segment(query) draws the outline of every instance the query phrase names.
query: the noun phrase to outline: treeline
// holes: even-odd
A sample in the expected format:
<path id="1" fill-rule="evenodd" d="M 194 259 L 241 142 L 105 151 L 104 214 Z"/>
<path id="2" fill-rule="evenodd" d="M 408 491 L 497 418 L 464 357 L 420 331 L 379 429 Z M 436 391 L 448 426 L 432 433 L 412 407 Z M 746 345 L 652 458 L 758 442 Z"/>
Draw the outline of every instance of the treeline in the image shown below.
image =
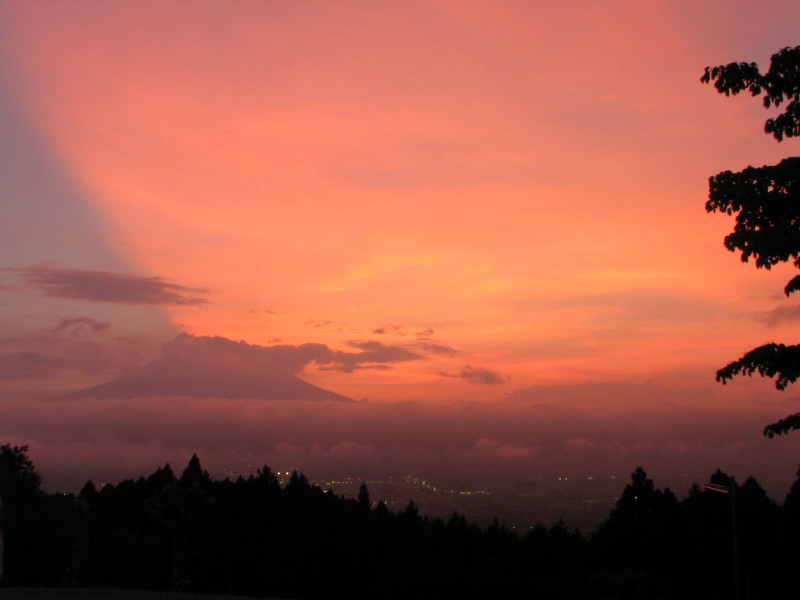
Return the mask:
<path id="1" fill-rule="evenodd" d="M 2 503 L 4 543 L 3 586 L 113 587 L 292 598 L 633 598 L 731 598 L 734 594 L 732 504 L 730 495 L 694 486 L 682 502 L 668 489 L 658 490 L 642 469 L 637 469 L 610 516 L 589 538 L 561 523 L 549 528 L 539 525 L 521 537 L 496 522 L 482 528 L 456 513 L 447 521 L 421 516 L 412 501 L 403 511 L 391 512 L 383 502 L 373 502 L 364 484 L 357 498 L 345 498 L 311 484 L 296 471 L 283 488 L 267 466 L 247 478 L 213 480 L 194 455 L 179 478 L 167 464 L 149 476 L 99 488 L 89 481 L 78 495 L 45 494 L 25 447 L 0 446 L 0 499 Z M 797 598 L 796 570 L 800 556 L 800 475 L 781 507 L 771 500 L 753 477 L 740 486 L 719 470 L 710 480 L 722 490 L 735 491 L 742 598 Z"/>

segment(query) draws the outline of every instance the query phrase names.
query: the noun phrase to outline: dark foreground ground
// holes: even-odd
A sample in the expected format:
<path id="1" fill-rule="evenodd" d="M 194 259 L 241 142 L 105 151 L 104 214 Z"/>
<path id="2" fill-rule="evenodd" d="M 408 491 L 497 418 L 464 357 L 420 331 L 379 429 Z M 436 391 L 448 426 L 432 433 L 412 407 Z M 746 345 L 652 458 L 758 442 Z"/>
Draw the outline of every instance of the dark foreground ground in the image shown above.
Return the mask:
<path id="1" fill-rule="evenodd" d="M 126 590 L 90 589 L 64 588 L 60 589 L 35 588 L 0 588 L 0 600 L 151 600 L 247 600 L 247 597 L 212 595 L 201 595 L 167 592 Z M 270 600 L 280 600 L 275 597 Z"/>

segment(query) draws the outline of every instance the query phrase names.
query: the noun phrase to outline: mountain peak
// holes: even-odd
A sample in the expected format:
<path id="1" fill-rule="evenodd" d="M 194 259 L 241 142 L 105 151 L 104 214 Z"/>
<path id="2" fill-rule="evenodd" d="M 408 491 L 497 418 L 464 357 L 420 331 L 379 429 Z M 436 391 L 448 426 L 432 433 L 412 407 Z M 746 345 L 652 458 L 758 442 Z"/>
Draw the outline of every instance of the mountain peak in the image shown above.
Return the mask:
<path id="1" fill-rule="evenodd" d="M 217 398 L 228 399 L 247 398 L 267 400 L 331 400 L 352 402 L 352 399 L 315 386 L 293 375 L 303 367 L 302 362 L 291 355 L 301 347 L 279 346 L 268 347 L 233 341 L 222 337 L 193 336 L 181 334 L 162 348 L 160 357 L 109 382 L 62 395 L 56 399 L 72 399 L 91 397 L 102 399 L 127 399 L 139 397 L 185 396 L 195 398 Z"/>

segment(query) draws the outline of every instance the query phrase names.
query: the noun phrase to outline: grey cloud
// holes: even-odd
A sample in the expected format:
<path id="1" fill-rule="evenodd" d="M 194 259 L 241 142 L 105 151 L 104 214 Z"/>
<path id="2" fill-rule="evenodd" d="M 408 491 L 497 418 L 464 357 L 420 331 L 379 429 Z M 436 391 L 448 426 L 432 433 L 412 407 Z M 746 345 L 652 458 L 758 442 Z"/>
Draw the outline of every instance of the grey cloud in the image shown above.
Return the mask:
<path id="1" fill-rule="evenodd" d="M 128 339 L 111 344 L 82 341 L 64 344 L 61 351 L 71 359 L 74 368 L 85 373 L 94 375 L 109 371 L 118 371 L 136 362 L 138 355 L 130 346 Z"/>
<path id="2" fill-rule="evenodd" d="M 324 370 L 335 370 L 347 372 L 363 369 L 387 369 L 389 364 L 418 360 L 427 360 L 424 356 L 400 347 L 387 345 L 376 341 L 359 342 L 351 341 L 346 344 L 357 349 L 361 352 L 349 352 L 332 349 L 325 344 L 307 343 L 296 346 L 285 344 L 262 346 L 241 341 L 235 341 L 219 336 L 195 336 L 181 334 L 164 346 L 164 355 L 191 358 L 196 364 L 217 365 L 239 370 L 252 368 L 274 372 L 295 374 L 311 363 L 316 363 Z"/>
<path id="3" fill-rule="evenodd" d="M 313 318 L 309 318 L 305 323 L 305 325 L 313 326 L 318 329 L 322 329 L 332 324 L 331 320 L 322 319 L 324 320 L 318 320 Z"/>
<path id="4" fill-rule="evenodd" d="M 471 383 L 486 385 L 500 385 L 506 383 L 507 379 L 503 376 L 482 367 L 476 368 L 467 365 L 462 369 L 460 373 L 455 374 L 451 374 L 440 372 L 440 375 L 447 377 L 461 378 Z"/>
<path id="5" fill-rule="evenodd" d="M 206 290 L 168 283 L 159 277 L 145 277 L 134 274 L 59 268 L 46 266 L 34 266 L 8 269 L 18 274 L 32 287 L 41 291 L 49 296 L 92 301 L 139 305 L 147 304 L 158 305 L 190 305 L 207 304 L 206 300 L 194 295 L 207 293 Z"/>
<path id="6" fill-rule="evenodd" d="M 421 350 L 430 354 L 444 356 L 456 356 L 461 353 L 452 347 L 421 341 L 413 342 L 413 346 L 421 349 Z"/>
<path id="7" fill-rule="evenodd" d="M 66 371 L 77 371 L 91 375 L 96 375 L 108 370 L 120 369 L 133 361 L 133 354 L 117 346 L 80 341 L 70 344 L 55 346 L 52 351 L 28 350 L 0 353 L 0 380 L 23 379 L 37 379 L 44 380 Z"/>
<path id="8" fill-rule="evenodd" d="M 53 377 L 67 371 L 76 371 L 93 375 L 98 374 L 110 368 L 120 366 L 121 360 L 116 351 L 103 345 L 86 342 L 81 342 L 58 349 L 54 352 L 26 351 L 0 353 L 0 381 L 31 379 L 44 379 Z"/>
<path id="9" fill-rule="evenodd" d="M 401 327 L 390 323 L 386 324 L 371 331 L 375 335 L 387 335 L 393 333 L 399 335 L 406 335 L 400 332 Z"/>
<path id="10" fill-rule="evenodd" d="M 461 378 L 465 379 L 470 382 L 488 385 L 499 385 L 505 383 L 506 379 L 502 376 L 485 368 L 474 368 L 468 365 L 460 373 Z"/>
<path id="11" fill-rule="evenodd" d="M 421 360 L 426 360 L 425 356 L 398 346 L 390 346 L 377 341 L 358 342 L 351 341 L 346 344 L 363 351 L 354 353 L 337 351 L 334 356 L 334 364 L 326 368 L 330 370 L 340 370 L 344 372 L 351 372 L 358 369 L 370 368 L 377 368 L 374 366 L 364 367 L 371 364 L 382 365 Z"/>
<path id="12" fill-rule="evenodd" d="M 339 363 L 328 366 L 322 366 L 320 370 L 329 371 L 340 371 L 346 373 L 351 373 L 358 370 L 380 370 L 382 371 L 391 369 L 391 367 L 385 364 L 359 364 L 357 361 L 349 360 L 344 363 Z"/>
<path id="13" fill-rule="evenodd" d="M 77 333 L 87 328 L 93 333 L 97 333 L 108 329 L 112 326 L 109 322 L 96 320 L 89 317 L 64 317 L 53 330 L 54 333 L 62 332 L 72 327 L 74 332 Z"/>
<path id="14" fill-rule="evenodd" d="M 51 377 L 62 371 L 75 367 L 73 361 L 64 357 L 52 356 L 39 352 L 25 351 L 21 352 L 0 353 L 0 380 L 18 380 Z"/>
<path id="15" fill-rule="evenodd" d="M 776 326 L 783 323 L 800 320 L 800 306 L 781 306 L 765 313 L 758 318 L 758 321 L 762 322 L 771 327 Z"/>
<path id="16" fill-rule="evenodd" d="M 139 368 L 129 370 L 112 381 L 58 396 L 58 401 L 90 397 L 108 399 L 181 396 L 196 398 L 283 400 L 328 400 L 349 401 L 350 399 L 315 386 L 298 378 L 293 375 L 311 361 L 324 363 L 331 360 L 333 352 L 322 344 L 305 344 L 301 346 L 283 346 L 266 347 L 239 342 L 220 337 L 196 337 L 182 334 L 164 346 L 159 357 Z"/>
<path id="17" fill-rule="evenodd" d="M 56 377 L 67 371 L 76 371 L 93 375 L 99 374 L 107 370 L 118 370 L 136 362 L 139 350 L 137 342 L 124 338 L 97 337 L 112 326 L 109 322 L 96 320 L 90 317 L 64 317 L 53 327 L 32 335 L 0 338 L 0 344 L 9 350 L 0 356 L 0 380 L 37 379 L 43 383 L 49 378 Z"/>
<path id="18" fill-rule="evenodd" d="M 219 336 L 193 336 L 183 333 L 162 347 L 162 355 L 189 361 L 197 365 L 224 367 L 240 370 L 255 368 L 268 371 L 294 374 L 300 372 L 306 365 L 315 362 L 321 365 L 330 364 L 334 359 L 334 351 L 324 344 L 308 343 L 297 346 L 282 344 L 271 346 L 262 346 L 241 341 L 235 341 Z"/>
<path id="19" fill-rule="evenodd" d="M 388 345 L 374 341 L 353 341 L 346 343 L 359 351 L 350 352 L 332 349 L 325 344 L 309 343 L 296 346 L 285 344 L 266 346 L 231 340 L 220 336 L 195 336 L 181 334 L 163 346 L 161 356 L 155 360 L 110 382 L 68 394 L 62 398 L 97 397 L 129 398 L 139 396 L 163 396 L 185 395 L 197 397 L 284 399 L 345 398 L 334 393 L 316 388 L 294 376 L 314 362 L 322 370 L 333 370 L 351 373 L 357 370 L 388 370 L 392 364 L 410 361 L 427 360 L 425 356 L 401 347 Z"/>
<path id="20" fill-rule="evenodd" d="M 66 340 L 72 340 L 76 337 L 82 337 L 86 334 L 96 334 L 111 328 L 111 322 L 97 320 L 90 317 L 71 317 L 65 316 L 53 327 L 36 334 L 5 337 L 0 338 L 0 345 L 16 345 L 23 347 L 46 344 L 50 346 L 54 343 L 62 342 Z M 65 337 L 65 333 L 70 334 Z"/>

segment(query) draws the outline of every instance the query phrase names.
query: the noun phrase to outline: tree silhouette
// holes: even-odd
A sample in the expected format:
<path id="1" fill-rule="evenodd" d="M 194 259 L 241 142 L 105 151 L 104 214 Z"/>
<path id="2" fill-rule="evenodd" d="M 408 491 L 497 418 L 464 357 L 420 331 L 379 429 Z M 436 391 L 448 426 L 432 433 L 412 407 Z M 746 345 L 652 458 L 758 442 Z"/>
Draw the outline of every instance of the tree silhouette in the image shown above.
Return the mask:
<path id="1" fill-rule="evenodd" d="M 738 173 L 726 171 L 710 178 L 706 212 L 720 212 L 736 218 L 733 232 L 725 237 L 724 244 L 729 251 L 740 252 L 742 261 L 755 260 L 756 267 L 768 269 L 777 264 L 792 261 L 795 267 L 800 268 L 800 156 L 783 159 L 778 165 L 756 168 L 751 166 Z M 769 70 L 762 75 L 756 63 L 734 63 L 706 68 L 700 82 L 712 82 L 719 93 L 736 95 L 746 90 L 753 96 L 763 95 L 764 108 L 786 104 L 781 114 L 766 121 L 765 131 L 778 141 L 800 135 L 800 46 L 784 48 L 772 56 Z M 781 390 L 800 379 L 800 346 L 770 343 L 754 349 L 717 371 L 716 380 L 723 383 L 739 374 L 764 376 L 774 378 L 777 389 Z M 765 427 L 764 434 L 770 438 L 800 428 L 800 412 Z M 783 290 L 787 296 L 800 289 L 800 275 L 792 278 Z"/>
<path id="2" fill-rule="evenodd" d="M 789 102 L 783 113 L 776 118 L 766 120 L 765 133 L 771 133 L 779 142 L 785 137 L 794 137 L 800 135 L 800 46 L 784 48 L 772 56 L 769 72 L 761 75 L 757 63 L 734 63 L 706 68 L 700 82 L 707 83 L 713 81 L 716 89 L 727 96 L 734 95 L 746 90 L 753 96 L 764 94 L 763 103 L 765 108 L 780 106 L 785 100 Z"/>
<path id="3" fill-rule="evenodd" d="M 31 498 L 40 494 L 39 486 L 42 480 L 36 471 L 32 462 L 27 455 L 28 446 L 13 446 L 7 445 L 0 446 L 0 502 L 4 508 L 14 507 Z"/>
<path id="4" fill-rule="evenodd" d="M 672 574 L 675 570 L 675 554 L 672 550 L 676 543 L 675 523 L 679 507 L 677 499 L 669 488 L 662 490 L 656 488 L 653 481 L 640 466 L 631 474 L 631 483 L 627 485 L 608 518 L 599 527 L 593 539 L 597 552 L 607 569 L 623 567 L 647 576 L 648 584 L 657 587 L 658 578 Z"/>
<path id="5" fill-rule="evenodd" d="M 0 446 L 0 489 L 6 521 L 7 550 L 15 550 L 5 585 L 137 589 L 260 597 L 345 599 L 357 594 L 380 600 L 458 598 L 462 600 L 481 600 L 485 598 L 563 600 L 579 598 L 624 599 L 722 598 L 731 596 L 732 497 L 695 485 L 681 504 L 669 489 L 658 489 L 642 468 L 635 469 L 613 512 L 589 540 L 560 521 L 548 528 L 539 523 L 522 537 L 495 520 L 483 528 L 455 512 L 448 521 L 423 515 L 413 500 L 395 513 L 381 501 L 373 506 L 365 483 L 355 499 L 324 491 L 297 471 L 283 488 L 267 466 L 246 478 L 216 480 L 205 473 L 194 455 L 179 481 L 167 465 L 149 476 L 99 486 L 87 481 L 79 494 L 44 493 L 24 447 Z M 752 477 L 737 489 L 742 566 L 752 597 L 786 600 L 796 597 L 795 571 L 800 555 L 796 541 L 800 533 L 800 475 L 780 508 Z M 718 469 L 709 479 L 716 486 L 735 486 L 734 479 Z M 7 532 L 11 523 L 17 526 L 17 537 Z"/>
<path id="6" fill-rule="evenodd" d="M 30 564 L 36 560 L 35 547 L 31 538 L 31 529 L 35 522 L 34 504 L 42 498 L 40 487 L 41 479 L 27 455 L 28 446 L 1 445 L 0 450 L 0 505 L 2 505 L 2 516 L 4 547 L 2 585 L 13 586 L 30 583 Z"/>
<path id="7" fill-rule="evenodd" d="M 193 454 L 187 466 L 178 482 L 178 485 L 183 488 L 188 488 L 192 486 L 206 487 L 210 482 L 210 478 L 207 472 L 202 469 L 199 459 L 196 454 Z"/>

